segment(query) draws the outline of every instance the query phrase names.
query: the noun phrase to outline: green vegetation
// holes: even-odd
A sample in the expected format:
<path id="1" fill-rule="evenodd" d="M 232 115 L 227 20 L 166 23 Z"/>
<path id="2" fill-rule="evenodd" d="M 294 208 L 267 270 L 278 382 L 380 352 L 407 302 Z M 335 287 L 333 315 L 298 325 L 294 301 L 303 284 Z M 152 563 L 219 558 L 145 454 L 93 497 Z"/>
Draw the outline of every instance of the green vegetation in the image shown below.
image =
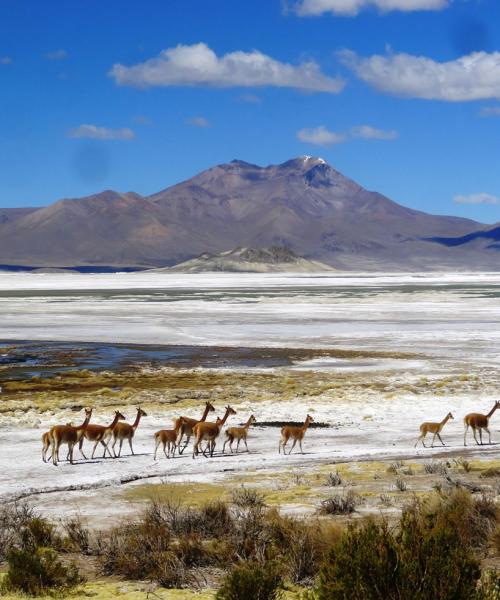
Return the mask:
<path id="1" fill-rule="evenodd" d="M 216 600 L 279 600 L 283 598 L 282 586 L 283 584 L 283 579 L 277 567 L 273 563 L 269 562 L 262 566 L 257 563 L 248 562 L 235 566 L 226 577 L 221 587 L 216 596 Z"/>

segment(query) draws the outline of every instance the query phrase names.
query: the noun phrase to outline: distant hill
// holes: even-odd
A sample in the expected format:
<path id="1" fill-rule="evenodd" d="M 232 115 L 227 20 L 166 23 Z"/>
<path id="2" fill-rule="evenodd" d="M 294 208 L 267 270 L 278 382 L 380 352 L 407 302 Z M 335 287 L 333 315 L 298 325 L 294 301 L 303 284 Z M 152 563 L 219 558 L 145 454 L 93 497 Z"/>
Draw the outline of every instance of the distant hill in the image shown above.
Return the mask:
<path id="1" fill-rule="evenodd" d="M 500 256 L 494 243 L 446 243 L 441 240 L 466 238 L 471 235 L 480 236 L 492 228 L 464 218 L 431 215 L 402 206 L 380 194 L 368 191 L 330 166 L 321 158 L 302 156 L 278 165 L 263 167 L 237 160 L 208 169 L 190 179 L 147 197 L 132 192 L 122 193 L 107 191 L 85 198 L 61 200 L 47 207 L 14 214 L 7 211 L 5 221 L 0 223 L 0 264 L 51 267 L 153 268 L 173 265 L 207 253 L 214 256 L 238 247 L 257 249 L 283 245 L 307 261 L 317 261 L 342 269 L 374 270 L 482 269 L 498 270 Z"/>
<path id="2" fill-rule="evenodd" d="M 156 269 L 155 271 L 183 272 L 190 273 L 213 272 L 259 272 L 263 273 L 284 272 L 321 272 L 334 270 L 329 266 L 321 262 L 307 260 L 297 256 L 286 247 L 276 246 L 264 249 L 240 248 L 215 254 L 205 253 L 196 258 L 181 263 L 172 267 L 163 269 Z"/>

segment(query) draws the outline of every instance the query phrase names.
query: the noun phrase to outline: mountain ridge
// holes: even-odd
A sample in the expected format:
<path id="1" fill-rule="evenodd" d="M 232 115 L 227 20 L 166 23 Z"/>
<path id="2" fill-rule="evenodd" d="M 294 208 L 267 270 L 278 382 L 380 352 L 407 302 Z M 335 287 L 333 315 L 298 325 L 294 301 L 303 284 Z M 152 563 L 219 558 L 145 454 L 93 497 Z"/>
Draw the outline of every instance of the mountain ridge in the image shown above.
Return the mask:
<path id="1" fill-rule="evenodd" d="M 67 267 L 73 265 L 113 265 L 117 267 L 152 268 L 172 265 L 208 253 L 216 254 L 239 247 L 259 248 L 285 246 L 304 259 L 322 262 L 339 269 L 376 270 L 497 269 L 498 254 L 487 247 L 487 243 L 447 245 L 435 240 L 465 237 L 478 231 L 487 231 L 489 227 L 475 221 L 459 217 L 432 215 L 399 204 L 381 194 L 367 190 L 332 167 L 323 158 L 307 156 L 293 158 L 280 164 L 263 167 L 237 159 L 214 166 L 186 180 L 147 196 L 131 192 L 121 193 L 109 190 L 77 199 L 62 199 L 48 206 L 19 215 L 0 224 L 0 264 L 33 265 L 44 267 Z"/>

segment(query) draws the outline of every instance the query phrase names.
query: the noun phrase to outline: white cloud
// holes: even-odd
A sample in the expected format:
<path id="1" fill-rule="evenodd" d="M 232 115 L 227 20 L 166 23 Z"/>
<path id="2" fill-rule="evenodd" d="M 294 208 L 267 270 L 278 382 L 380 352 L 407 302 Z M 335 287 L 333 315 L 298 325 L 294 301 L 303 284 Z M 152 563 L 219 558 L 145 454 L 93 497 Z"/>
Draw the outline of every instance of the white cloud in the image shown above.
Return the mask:
<path id="1" fill-rule="evenodd" d="M 303 128 L 297 132 L 297 138 L 302 141 L 311 144 L 324 146 L 336 144 L 348 141 L 351 138 L 360 138 L 370 140 L 396 140 L 399 136 L 398 132 L 394 130 L 383 130 L 367 125 L 356 126 L 352 128 L 347 132 L 334 132 L 329 130 L 324 126 L 319 126 L 315 128 Z"/>
<path id="2" fill-rule="evenodd" d="M 62 49 L 59 49 L 52 52 L 46 53 L 45 55 L 45 59 L 55 61 L 67 59 L 69 55 L 66 50 Z"/>
<path id="3" fill-rule="evenodd" d="M 500 106 L 488 106 L 490 107 L 485 107 L 481 108 L 479 115 L 485 117 L 494 116 L 500 116 Z"/>
<path id="4" fill-rule="evenodd" d="M 327 13 L 331 13 L 335 15 L 350 16 L 356 16 L 362 9 L 375 8 L 383 12 L 397 11 L 408 12 L 430 10 L 437 11 L 448 7 L 451 0 L 299 0 L 294 9 L 299 16 L 317 16 Z"/>
<path id="5" fill-rule="evenodd" d="M 352 69 L 358 77 L 378 90 L 396 95 L 416 98 L 451 101 L 468 101 L 485 99 L 500 98 L 500 52 L 475 52 L 452 61 L 441 63 L 429 58 L 402 53 L 398 54 L 374 55 L 364 59 L 348 49 L 338 53 L 342 63 Z"/>
<path id="6" fill-rule="evenodd" d="M 0 57 L 0 64 L 4 65 L 8 65 L 12 64 L 12 58 L 9 56 L 2 56 L 4 57 Z"/>
<path id="7" fill-rule="evenodd" d="M 476 193 L 469 195 L 458 195 L 453 198 L 454 202 L 460 204 L 471 204 L 475 205 L 480 204 L 496 205 L 500 204 L 500 198 L 490 194 L 486 193 Z"/>
<path id="8" fill-rule="evenodd" d="M 198 116 L 197 117 L 193 117 L 188 120 L 188 123 L 194 126 L 202 128 L 210 127 L 210 123 L 206 118 Z"/>
<path id="9" fill-rule="evenodd" d="M 134 133 L 130 128 L 111 129 L 89 124 L 83 124 L 78 127 L 70 130 L 68 136 L 74 138 L 86 138 L 104 140 L 130 140 L 136 138 Z"/>
<path id="10" fill-rule="evenodd" d="M 329 130 L 324 126 L 320 126 L 315 128 L 303 128 L 297 132 L 297 138 L 301 141 L 316 145 L 324 146 L 336 144 L 344 142 L 346 138 L 345 134 L 333 132 Z"/>
<path id="11" fill-rule="evenodd" d="M 351 131 L 351 135 L 354 137 L 366 139 L 389 140 L 393 140 L 398 138 L 399 136 L 398 132 L 394 130 L 384 130 L 378 129 L 368 125 L 361 125 L 363 126 L 354 127 Z"/>
<path id="12" fill-rule="evenodd" d="M 109 73 L 117 84 L 143 88 L 162 86 L 181 86 L 248 87 L 271 86 L 293 88 L 314 92 L 339 93 L 345 85 L 343 79 L 330 77 L 322 73 L 318 65 L 313 61 L 304 62 L 296 66 L 278 61 L 256 50 L 249 52 L 237 51 L 228 53 L 219 57 L 204 42 L 192 45 L 181 45 L 163 50 L 159 55 L 144 62 L 131 66 L 114 64 Z"/>

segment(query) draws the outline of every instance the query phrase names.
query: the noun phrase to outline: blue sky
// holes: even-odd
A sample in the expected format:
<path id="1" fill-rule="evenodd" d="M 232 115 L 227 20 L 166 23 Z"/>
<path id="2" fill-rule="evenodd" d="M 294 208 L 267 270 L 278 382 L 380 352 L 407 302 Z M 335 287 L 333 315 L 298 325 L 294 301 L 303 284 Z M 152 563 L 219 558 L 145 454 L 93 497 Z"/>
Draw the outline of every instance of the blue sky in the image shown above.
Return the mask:
<path id="1" fill-rule="evenodd" d="M 369 189 L 380 191 L 400 203 L 434 213 L 463 215 L 490 223 L 500 221 L 500 5 L 497 0 L 290 0 L 286 3 L 279 0 L 105 0 L 0 0 L 0 207 L 44 205 L 64 197 L 76 197 L 107 189 L 151 194 L 215 164 L 237 158 L 263 165 L 277 163 L 302 154 L 318 155 Z"/>

